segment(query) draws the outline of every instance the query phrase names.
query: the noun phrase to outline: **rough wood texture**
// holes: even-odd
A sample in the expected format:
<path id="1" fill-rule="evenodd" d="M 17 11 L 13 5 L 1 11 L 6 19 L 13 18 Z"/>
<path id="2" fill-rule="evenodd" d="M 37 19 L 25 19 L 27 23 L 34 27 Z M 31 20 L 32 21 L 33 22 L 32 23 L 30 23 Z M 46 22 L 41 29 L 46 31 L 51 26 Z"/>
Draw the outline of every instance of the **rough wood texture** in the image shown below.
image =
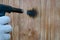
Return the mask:
<path id="1" fill-rule="evenodd" d="M 10 16 L 12 21 L 11 20 L 11 24 L 13 28 L 13 30 L 11 34 L 11 40 L 60 40 L 60 0 L 0 0 L 0 4 L 1 3 L 9 5 L 20 8 L 24 9 L 24 14 L 14 14 L 16 13 L 12 14 L 13 13 L 9 14 L 5 14 L 9 16 Z M 34 8 L 38 11 L 38 16 L 35 18 L 30 18 L 26 13 L 26 11 L 31 9 Z"/>

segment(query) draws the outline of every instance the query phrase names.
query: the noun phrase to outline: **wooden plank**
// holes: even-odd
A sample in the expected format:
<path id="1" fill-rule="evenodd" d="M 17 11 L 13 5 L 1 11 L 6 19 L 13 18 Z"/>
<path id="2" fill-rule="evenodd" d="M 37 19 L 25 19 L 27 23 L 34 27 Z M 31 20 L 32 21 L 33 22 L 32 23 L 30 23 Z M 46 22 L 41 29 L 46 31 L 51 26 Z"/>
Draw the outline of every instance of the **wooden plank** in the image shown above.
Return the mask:
<path id="1" fill-rule="evenodd" d="M 46 37 L 45 35 L 46 39 L 44 40 L 51 40 L 51 32 L 50 21 L 50 15 L 51 17 L 50 12 L 50 7 L 51 9 L 50 5 L 51 7 L 51 1 L 50 0 L 46 0 L 46 12 L 45 16 L 46 14 L 45 18 L 46 16 L 45 21 L 45 31 Z"/>
<path id="2" fill-rule="evenodd" d="M 39 40 L 40 38 L 40 0 L 20 0 L 20 7 L 24 9 L 24 11 L 25 11 L 23 15 L 20 15 L 20 24 L 21 22 L 20 26 L 21 30 L 20 28 L 21 32 L 20 30 L 20 40 Z M 31 9 L 34 8 L 38 11 L 38 16 L 34 19 L 35 18 L 30 18 L 26 13 L 26 11 Z M 33 1 L 34 1 L 34 2 L 33 3 Z"/>
<path id="3" fill-rule="evenodd" d="M 48 37 L 48 35 L 47 35 L 47 28 L 48 26 L 47 25 L 45 26 L 45 23 L 47 23 L 47 18 L 46 18 L 46 3 L 47 3 L 47 0 L 41 0 L 41 40 L 47 40 Z M 45 29 L 46 28 L 46 30 Z M 45 20 L 46 19 L 46 20 Z M 46 21 L 46 22 L 45 22 Z"/>
<path id="4" fill-rule="evenodd" d="M 0 4 L 4 3 L 3 2 L 3 0 L 0 0 Z"/>
<path id="5" fill-rule="evenodd" d="M 56 8 L 55 19 L 54 18 L 55 22 L 55 40 L 60 40 L 60 30 L 59 32 L 60 28 L 60 0 L 56 0 Z"/>
<path id="6" fill-rule="evenodd" d="M 10 1 L 6 0 L 3 0 L 3 2 L 4 4 L 8 4 L 15 7 L 21 8 L 25 11 L 24 12 L 23 14 L 17 14 L 13 13 L 15 14 L 11 13 L 10 15 L 8 13 L 8 16 L 12 17 L 10 18 L 12 19 L 11 24 L 13 27 L 12 36 L 11 40 L 60 40 L 60 30 L 59 32 L 60 28 L 60 0 L 8 0 Z M 31 9 L 34 8 L 38 11 L 38 16 L 36 18 L 32 18 L 27 15 L 26 12 L 26 11 Z M 1 0 L 1 1 L 2 1 L 2 0 Z"/>
<path id="7" fill-rule="evenodd" d="M 18 21 L 19 22 L 18 18 L 19 20 L 18 16 L 19 15 L 15 13 L 11 13 L 12 23 L 13 28 L 12 35 L 12 40 L 19 40 L 19 26 L 18 23 L 19 25 Z M 19 2 L 19 0 L 18 1 L 16 0 L 9 0 L 9 5 L 13 6 L 14 7 L 19 7 L 19 5 L 17 5 Z"/>

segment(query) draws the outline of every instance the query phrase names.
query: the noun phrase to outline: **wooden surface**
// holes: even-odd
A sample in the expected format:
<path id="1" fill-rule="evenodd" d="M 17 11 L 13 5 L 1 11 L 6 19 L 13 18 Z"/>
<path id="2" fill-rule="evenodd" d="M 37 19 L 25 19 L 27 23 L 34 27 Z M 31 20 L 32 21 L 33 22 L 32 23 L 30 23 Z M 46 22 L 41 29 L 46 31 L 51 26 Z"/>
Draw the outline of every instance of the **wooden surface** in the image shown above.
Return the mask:
<path id="1" fill-rule="evenodd" d="M 24 13 L 22 14 L 14 14 L 16 13 L 6 14 L 6 15 L 10 16 L 12 21 L 11 20 L 11 24 L 13 28 L 13 30 L 11 34 L 11 40 L 60 40 L 60 0 L 0 0 L 0 4 L 1 3 L 9 5 L 20 8 L 24 9 Z M 38 11 L 38 16 L 35 18 L 30 18 L 26 13 L 26 11 L 31 9 L 34 8 Z"/>

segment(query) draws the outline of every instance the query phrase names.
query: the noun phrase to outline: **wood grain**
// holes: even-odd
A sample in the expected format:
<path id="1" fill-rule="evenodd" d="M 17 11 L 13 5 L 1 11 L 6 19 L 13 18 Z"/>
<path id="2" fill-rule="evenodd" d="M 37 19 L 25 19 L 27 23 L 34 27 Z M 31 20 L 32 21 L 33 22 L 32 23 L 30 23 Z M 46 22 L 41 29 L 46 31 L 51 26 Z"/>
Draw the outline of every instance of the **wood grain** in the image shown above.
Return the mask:
<path id="1" fill-rule="evenodd" d="M 13 6 L 18 8 L 22 8 L 24 11 L 24 13 L 22 14 L 10 13 L 12 14 L 5 14 L 8 15 L 11 19 L 11 24 L 13 28 L 13 30 L 11 34 L 11 40 L 60 40 L 60 30 L 59 32 L 60 28 L 60 0 L 0 0 L 0 3 L 4 2 L 2 3 L 5 4 Z M 30 9 L 35 8 L 37 11 L 38 12 L 38 16 L 36 18 L 32 18 L 30 17 L 26 14 L 27 10 L 32 10 Z"/>

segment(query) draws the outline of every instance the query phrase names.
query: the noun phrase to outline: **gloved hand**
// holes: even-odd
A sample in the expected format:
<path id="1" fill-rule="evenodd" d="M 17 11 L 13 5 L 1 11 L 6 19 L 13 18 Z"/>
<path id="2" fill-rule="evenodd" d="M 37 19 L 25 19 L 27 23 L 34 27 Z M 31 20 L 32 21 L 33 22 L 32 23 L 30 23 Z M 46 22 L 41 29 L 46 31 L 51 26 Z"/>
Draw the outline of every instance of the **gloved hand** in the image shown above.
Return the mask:
<path id="1" fill-rule="evenodd" d="M 0 18 L 0 40 L 9 40 L 10 38 L 10 34 L 9 34 L 12 30 L 12 29 L 11 25 L 7 24 L 8 23 L 10 22 L 10 18 L 7 16 L 3 16 L 1 17 Z"/>

